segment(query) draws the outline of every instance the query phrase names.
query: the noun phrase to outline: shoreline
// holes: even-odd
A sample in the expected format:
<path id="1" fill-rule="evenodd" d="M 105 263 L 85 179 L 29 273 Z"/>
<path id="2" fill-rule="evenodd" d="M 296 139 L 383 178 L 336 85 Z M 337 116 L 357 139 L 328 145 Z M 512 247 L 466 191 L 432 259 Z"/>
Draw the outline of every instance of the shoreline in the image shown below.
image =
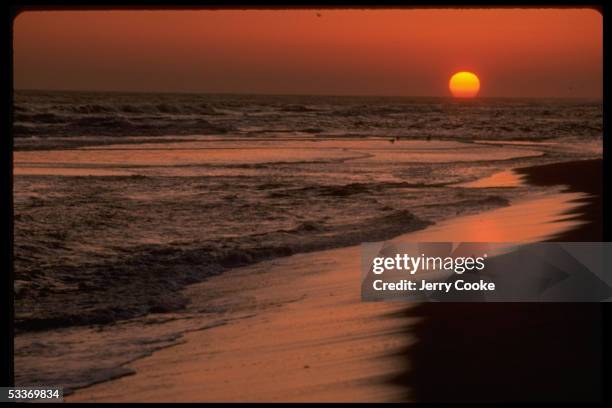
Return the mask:
<path id="1" fill-rule="evenodd" d="M 24 254 L 17 258 L 15 288 L 19 306 L 14 326 L 21 333 L 60 328 L 114 323 L 160 311 L 170 312 L 184 309 L 186 301 L 178 293 L 186 285 L 204 280 L 225 270 L 292 254 L 356 245 L 365 240 L 386 240 L 443 219 L 508 205 L 508 190 L 457 189 L 451 183 L 459 179 L 476 178 L 488 170 L 528 163 L 535 152 L 508 150 L 504 147 L 474 149 L 472 143 L 411 140 L 393 144 L 382 140 L 359 141 L 354 144 L 328 140 L 304 144 L 287 141 L 286 149 L 249 146 L 265 156 L 241 153 L 239 146 L 182 143 L 161 154 L 142 144 L 134 158 L 130 148 L 119 152 L 95 149 L 58 153 L 16 154 L 16 175 L 27 156 L 40 166 L 44 177 L 33 174 L 15 177 L 19 211 L 16 215 L 17 252 Z M 393 170 L 398 163 L 427 162 L 436 158 L 444 162 L 457 159 L 458 174 L 452 177 L 444 167 L 428 164 L 407 164 L 416 168 L 414 175 L 405 177 Z M 49 190 L 62 190 L 70 200 L 41 196 L 35 191 L 42 186 Z M 83 221 L 63 232 L 63 212 Z M 178 190 L 184 199 L 166 203 L 163 192 L 167 189 Z M 487 151 L 492 162 L 472 168 L 470 158 L 482 159 Z M 207 222 L 208 213 L 218 219 L 206 233 L 198 224 Z M 352 177 L 343 166 L 350 160 L 356 161 L 357 175 Z M 338 177 L 328 179 L 315 162 L 319 161 Z M 389 161 L 395 163 L 384 176 L 374 174 Z M 133 220 L 127 235 L 120 232 L 126 220 Z M 286 175 L 277 173 L 276 166 L 291 165 Z M 438 166 L 440 175 L 431 179 L 429 170 Z M 141 276 L 139 265 L 147 265 L 148 277 Z M 68 205 L 73 200 L 91 203 L 86 206 Z M 35 275 L 49 284 L 41 285 L 30 277 Z M 33 221 L 45 218 L 45 226 L 40 227 Z M 169 234 L 158 234 L 160 222 Z M 184 160 L 198 166 L 178 166 Z M 58 292 L 52 296 L 43 296 L 46 290 Z M 276 207 L 285 208 L 286 212 L 274 213 Z M 62 257 L 77 259 L 68 264 Z M 101 214 L 119 214 L 109 219 Z M 44 269 L 39 266 L 42 260 L 49 266 Z M 196 176 L 172 181 L 179 176 Z M 66 302 L 75 307 L 62 308 Z M 245 215 L 253 211 L 255 219 Z M 57 168 L 46 167 L 55 163 Z"/>
<path id="2" fill-rule="evenodd" d="M 184 343 L 160 351 L 128 365 L 136 371 L 134 375 L 76 390 L 69 400 L 141 400 L 158 401 L 176 399 L 178 394 L 186 401 L 303 401 L 406 400 L 430 401 L 443 387 L 439 373 L 450 367 L 432 367 L 442 346 L 439 335 L 426 336 L 427 330 L 443 325 L 460 331 L 452 333 L 459 339 L 472 330 L 481 337 L 483 330 L 494 335 L 488 342 L 497 338 L 490 322 L 500 322 L 490 314 L 479 331 L 471 317 L 482 315 L 479 304 L 468 304 L 459 308 L 473 315 L 462 315 L 455 305 L 445 304 L 364 304 L 355 298 L 351 272 L 359 269 L 359 247 L 348 247 L 298 255 L 269 261 L 234 270 L 215 278 L 214 282 L 222 291 L 237 278 L 251 280 L 253 288 L 245 294 L 276 306 L 264 308 L 253 317 L 213 329 L 186 334 Z M 436 227 L 438 236 L 446 237 L 444 228 L 454 224 L 456 233 L 466 226 L 460 220 L 492 217 L 502 223 L 511 210 L 525 211 L 524 204 L 512 204 L 508 207 L 443 222 Z M 584 209 L 584 199 L 576 206 L 575 197 L 562 193 L 555 196 L 565 198 L 559 205 L 571 210 L 573 220 L 565 220 L 562 213 L 556 215 L 557 224 L 566 228 L 580 216 L 576 208 Z M 278 300 L 279 295 L 288 284 L 279 276 L 289 270 L 298 289 L 291 299 Z M 532 319 L 534 314 L 527 314 L 530 304 L 519 304 L 511 308 L 503 303 L 486 309 L 512 314 L 524 312 Z M 593 308 L 570 307 L 583 310 L 576 323 L 586 324 Z M 447 385 L 453 399 L 453 384 L 464 383 L 454 373 L 444 376 L 455 382 Z M 543 313 L 541 317 L 551 325 L 550 316 L 559 316 L 559 308 Z M 188 289 L 192 298 L 205 288 L 202 283 Z M 253 377 L 251 370 L 258 365 L 268 377 Z M 462 316 L 463 328 L 449 320 L 458 315 Z M 270 386 L 275 380 L 287 385 L 281 390 Z M 245 345 L 240 340 L 248 330 L 250 343 Z M 427 229 L 401 236 L 424 235 Z M 538 167 L 555 166 L 555 174 L 566 163 Z M 426 392 L 426 384 L 432 387 L 433 396 Z M 538 170 L 531 170 L 529 177 L 537 177 Z M 556 237 L 568 236 L 568 232 L 557 232 Z M 342 356 L 339 360 L 334 357 L 340 347 Z M 459 376 L 469 381 L 470 377 L 467 373 Z M 578 185 L 568 192 L 580 192 Z M 552 309 L 546 306 L 536 308 L 543 311 Z M 236 364 L 244 368 L 240 370 L 233 368 Z M 543 223 L 537 219 L 524 221 Z M 479 373 L 474 366 L 472 376 Z M 205 373 L 215 373 L 214 377 L 208 377 Z M 258 279 L 268 280 L 263 285 Z M 539 239 L 536 233 L 530 239 Z M 422 365 L 423 356 L 429 356 Z M 244 362 L 252 361 L 253 367 Z"/>
<path id="3" fill-rule="evenodd" d="M 589 197 L 579 200 L 581 206 L 572 213 L 567 215 L 576 219 L 585 221 L 586 223 L 553 239 L 553 240 L 570 242 L 597 241 L 603 240 L 603 160 L 599 159 L 565 162 L 534 166 L 516 169 L 518 173 L 524 175 L 528 183 L 539 186 L 567 185 L 566 191 L 588 193 Z"/>
<path id="4" fill-rule="evenodd" d="M 409 329 L 420 341 L 414 346 L 403 350 L 401 355 L 413 367 L 392 380 L 396 383 L 412 383 L 418 400 L 441 402 L 523 402 L 527 401 L 560 402 L 581 401 L 600 402 L 603 396 L 602 371 L 602 306 L 597 303 L 490 303 L 484 308 L 477 303 L 438 304 L 424 303 L 404 312 L 406 318 L 420 317 L 422 322 Z M 595 159 L 551 164 L 515 169 L 529 183 L 542 186 L 566 185 L 565 191 L 587 193 L 587 197 L 577 200 L 578 207 L 564 214 L 564 218 L 584 222 L 547 240 L 563 242 L 601 241 L 603 237 L 602 216 L 602 197 L 603 175 L 602 159 Z M 439 338 L 451 338 L 453 342 L 443 342 Z"/>

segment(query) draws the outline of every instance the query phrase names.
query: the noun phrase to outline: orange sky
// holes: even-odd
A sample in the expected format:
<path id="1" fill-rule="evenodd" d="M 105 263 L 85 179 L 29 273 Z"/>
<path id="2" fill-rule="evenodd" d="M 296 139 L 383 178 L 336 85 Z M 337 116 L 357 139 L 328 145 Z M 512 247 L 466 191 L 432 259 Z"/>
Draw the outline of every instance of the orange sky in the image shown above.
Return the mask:
<path id="1" fill-rule="evenodd" d="M 550 9 L 444 10 L 423 9 L 419 10 L 321 10 L 124 11 L 26 12 L 18 16 L 14 25 L 14 84 L 17 89 L 54 89 L 206 92 L 448 96 L 448 79 L 454 71 L 467 70 L 477 73 L 481 81 L 480 96 L 577 96 L 600 97 L 602 90 L 602 16 L 593 10 Z"/>

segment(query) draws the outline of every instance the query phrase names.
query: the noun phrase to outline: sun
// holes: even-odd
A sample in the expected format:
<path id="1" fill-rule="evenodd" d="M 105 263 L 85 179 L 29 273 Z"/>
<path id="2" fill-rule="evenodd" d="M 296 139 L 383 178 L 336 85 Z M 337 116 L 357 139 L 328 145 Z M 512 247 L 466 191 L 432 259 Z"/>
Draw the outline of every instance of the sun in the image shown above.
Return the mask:
<path id="1" fill-rule="evenodd" d="M 480 81 L 477 75 L 471 72 L 465 71 L 455 73 L 450 79 L 449 82 L 449 88 L 454 98 L 471 98 L 475 97 L 478 93 L 480 89 Z"/>

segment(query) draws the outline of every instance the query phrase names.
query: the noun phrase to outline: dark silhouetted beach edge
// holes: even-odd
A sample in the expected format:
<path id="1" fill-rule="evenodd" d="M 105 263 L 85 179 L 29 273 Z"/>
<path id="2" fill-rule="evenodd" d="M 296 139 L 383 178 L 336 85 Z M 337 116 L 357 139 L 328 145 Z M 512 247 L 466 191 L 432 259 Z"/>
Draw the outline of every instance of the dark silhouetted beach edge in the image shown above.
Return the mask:
<path id="1" fill-rule="evenodd" d="M 404 312 L 410 316 L 423 319 L 406 329 L 419 340 L 403 352 L 406 363 L 406 372 L 392 381 L 406 386 L 407 398 L 414 401 L 459 402 L 499 402 L 538 401 L 554 402 L 600 402 L 603 396 L 602 373 L 602 305 L 597 303 L 423 303 Z M 528 183 L 541 186 L 566 185 L 569 191 L 590 194 L 578 209 L 568 216 L 582 220 L 587 223 L 552 239 L 557 242 L 602 241 L 602 202 L 603 168 L 601 159 L 551 164 L 518 169 Z"/>
<path id="2" fill-rule="evenodd" d="M 586 223 L 553 239 L 554 241 L 575 242 L 593 242 L 602 241 L 603 237 L 603 159 L 593 159 L 558 163 L 523 168 L 516 170 L 521 174 L 525 175 L 526 182 L 535 185 L 544 186 L 563 185 L 567 186 L 567 191 L 588 193 L 589 197 L 581 201 L 582 205 L 573 213 L 567 215 Z"/>

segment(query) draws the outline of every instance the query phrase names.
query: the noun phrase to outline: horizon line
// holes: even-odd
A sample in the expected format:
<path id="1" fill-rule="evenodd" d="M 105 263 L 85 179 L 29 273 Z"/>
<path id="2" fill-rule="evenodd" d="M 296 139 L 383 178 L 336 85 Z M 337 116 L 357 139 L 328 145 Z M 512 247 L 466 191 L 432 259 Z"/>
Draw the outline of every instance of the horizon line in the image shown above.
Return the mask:
<path id="1" fill-rule="evenodd" d="M 301 93 L 273 93 L 251 92 L 222 92 L 200 91 L 169 91 L 153 90 L 149 91 L 137 90 L 115 90 L 71 89 L 19 88 L 13 87 L 13 92 L 57 92 L 90 93 L 145 94 L 161 94 L 204 95 L 222 95 L 235 96 L 239 95 L 262 96 L 283 96 L 306 97 L 318 96 L 321 97 L 363 97 L 400 98 L 443 98 L 456 100 L 491 99 L 560 99 L 588 99 L 603 100 L 603 95 L 599 96 L 504 96 L 500 95 L 496 96 L 478 96 L 471 98 L 456 98 L 451 95 L 409 95 L 387 94 L 337 94 L 315 93 L 311 94 Z"/>

